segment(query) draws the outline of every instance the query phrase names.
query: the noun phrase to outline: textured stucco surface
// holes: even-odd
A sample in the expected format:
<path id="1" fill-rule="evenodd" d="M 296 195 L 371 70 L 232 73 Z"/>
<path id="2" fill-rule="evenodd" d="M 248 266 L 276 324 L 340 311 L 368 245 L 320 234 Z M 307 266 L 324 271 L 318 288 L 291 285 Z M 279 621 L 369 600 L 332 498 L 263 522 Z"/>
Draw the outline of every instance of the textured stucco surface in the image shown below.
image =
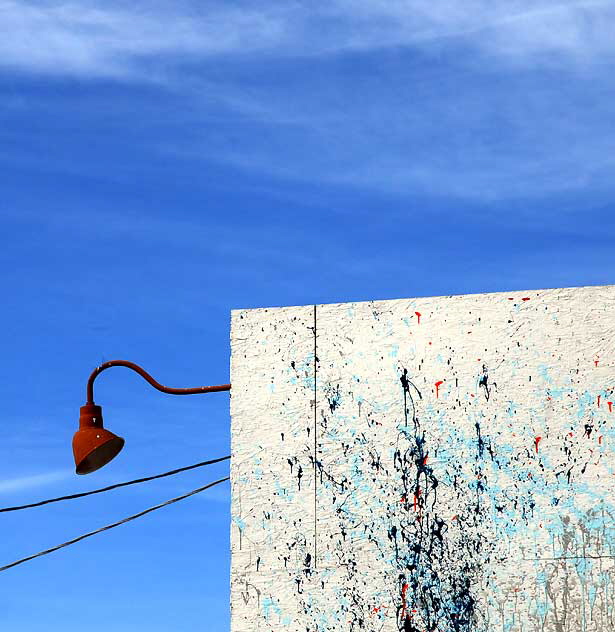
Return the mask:
<path id="1" fill-rule="evenodd" d="M 232 463 L 231 590 L 232 632 L 276 631 L 537 632 L 610 632 L 615 629 L 615 392 L 615 286 L 233 311 L 232 316 Z"/>

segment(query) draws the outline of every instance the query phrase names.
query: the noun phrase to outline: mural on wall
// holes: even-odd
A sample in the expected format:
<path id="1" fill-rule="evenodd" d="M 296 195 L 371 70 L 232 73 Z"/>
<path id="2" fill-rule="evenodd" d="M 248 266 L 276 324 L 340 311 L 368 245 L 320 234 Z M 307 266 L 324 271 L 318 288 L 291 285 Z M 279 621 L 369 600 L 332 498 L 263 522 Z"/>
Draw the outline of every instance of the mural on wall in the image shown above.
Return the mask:
<path id="1" fill-rule="evenodd" d="M 232 463 L 231 590 L 232 632 L 612 632 L 615 626 L 615 286 L 233 311 L 232 318 Z"/>

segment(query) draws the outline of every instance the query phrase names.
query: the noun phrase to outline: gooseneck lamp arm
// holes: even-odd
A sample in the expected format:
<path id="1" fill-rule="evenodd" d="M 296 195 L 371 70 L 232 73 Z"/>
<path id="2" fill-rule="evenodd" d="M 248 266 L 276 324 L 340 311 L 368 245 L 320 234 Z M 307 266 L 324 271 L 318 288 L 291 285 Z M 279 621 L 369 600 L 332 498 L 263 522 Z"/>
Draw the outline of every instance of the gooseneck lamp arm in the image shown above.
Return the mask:
<path id="1" fill-rule="evenodd" d="M 231 384 L 185 388 L 171 388 L 160 384 L 141 367 L 131 362 L 120 360 L 113 360 L 105 363 L 97 367 L 90 375 L 87 385 L 87 400 L 85 405 L 80 408 L 79 430 L 74 435 L 72 443 L 77 475 L 90 473 L 104 466 L 120 452 L 124 445 L 124 439 L 103 428 L 102 407 L 94 404 L 93 387 L 95 378 L 103 371 L 114 366 L 121 366 L 132 369 L 144 378 L 148 383 L 161 392 L 176 395 L 184 395 L 225 391 L 231 391 Z"/>
<path id="2" fill-rule="evenodd" d="M 162 385 L 158 382 L 142 368 L 134 363 L 128 361 L 118 360 L 113 360 L 105 363 L 97 367 L 91 374 L 88 380 L 87 387 L 87 400 L 86 404 L 94 404 L 93 391 L 93 386 L 95 378 L 103 371 L 114 366 L 121 366 L 132 369 L 140 375 L 151 385 L 158 390 L 167 394 L 180 395 L 185 395 L 211 392 L 230 391 L 231 384 L 195 387 L 191 388 L 173 388 Z"/>

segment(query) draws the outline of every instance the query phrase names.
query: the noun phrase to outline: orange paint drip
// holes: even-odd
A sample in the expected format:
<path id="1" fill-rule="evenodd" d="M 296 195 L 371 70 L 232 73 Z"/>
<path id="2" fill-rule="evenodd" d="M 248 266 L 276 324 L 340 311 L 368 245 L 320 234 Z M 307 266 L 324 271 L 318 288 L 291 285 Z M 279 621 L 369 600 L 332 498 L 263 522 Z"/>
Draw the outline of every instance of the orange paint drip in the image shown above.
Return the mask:
<path id="1" fill-rule="evenodd" d="M 406 593 L 409 587 L 407 583 L 404 583 L 402 587 L 402 609 L 401 616 L 402 620 L 404 620 L 406 615 Z"/>
<path id="2" fill-rule="evenodd" d="M 536 436 L 534 440 L 535 446 L 535 450 L 537 454 L 538 452 L 538 445 L 542 438 L 541 436 Z"/>
<path id="3" fill-rule="evenodd" d="M 435 382 L 436 394 L 437 399 L 439 396 L 439 388 L 443 383 L 443 381 L 442 380 Z"/>
<path id="4" fill-rule="evenodd" d="M 420 312 L 416 311 L 415 314 L 417 318 L 417 323 L 420 324 L 421 315 L 423 315 Z"/>

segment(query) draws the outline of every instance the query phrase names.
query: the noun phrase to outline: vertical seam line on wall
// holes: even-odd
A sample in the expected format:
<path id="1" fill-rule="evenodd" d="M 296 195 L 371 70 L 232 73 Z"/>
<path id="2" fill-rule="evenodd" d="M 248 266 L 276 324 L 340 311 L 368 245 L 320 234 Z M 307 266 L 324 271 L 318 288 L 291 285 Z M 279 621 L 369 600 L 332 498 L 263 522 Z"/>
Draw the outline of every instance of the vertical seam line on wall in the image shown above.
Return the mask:
<path id="1" fill-rule="evenodd" d="M 314 323 L 313 327 L 314 339 L 314 425 L 313 429 L 314 441 L 314 557 L 313 568 L 316 569 L 317 559 L 317 380 L 317 308 L 314 304 Z"/>

